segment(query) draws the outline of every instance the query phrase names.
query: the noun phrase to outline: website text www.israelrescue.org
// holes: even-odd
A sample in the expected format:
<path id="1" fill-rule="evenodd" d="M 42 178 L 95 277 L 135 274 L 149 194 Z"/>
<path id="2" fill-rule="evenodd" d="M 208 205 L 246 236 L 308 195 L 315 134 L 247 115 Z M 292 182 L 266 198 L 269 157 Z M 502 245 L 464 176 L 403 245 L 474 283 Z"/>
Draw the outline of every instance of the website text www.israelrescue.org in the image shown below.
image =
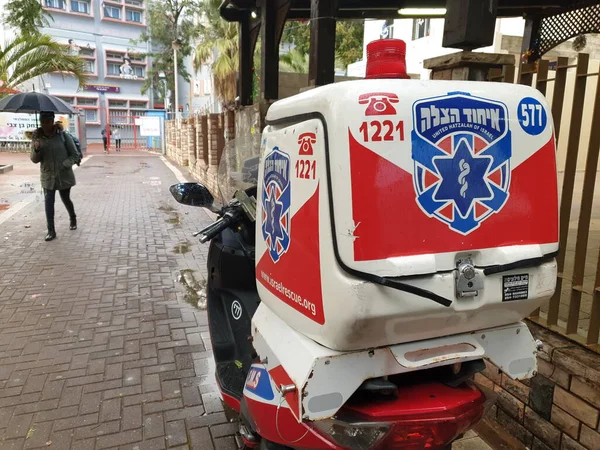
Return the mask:
<path id="1" fill-rule="evenodd" d="M 282 283 L 277 281 L 273 279 L 267 274 L 263 271 L 261 271 L 261 275 L 263 279 L 271 286 L 281 293 L 294 302 L 310 311 L 314 317 L 316 314 L 316 306 L 311 302 L 297 294 L 285 287 Z"/>

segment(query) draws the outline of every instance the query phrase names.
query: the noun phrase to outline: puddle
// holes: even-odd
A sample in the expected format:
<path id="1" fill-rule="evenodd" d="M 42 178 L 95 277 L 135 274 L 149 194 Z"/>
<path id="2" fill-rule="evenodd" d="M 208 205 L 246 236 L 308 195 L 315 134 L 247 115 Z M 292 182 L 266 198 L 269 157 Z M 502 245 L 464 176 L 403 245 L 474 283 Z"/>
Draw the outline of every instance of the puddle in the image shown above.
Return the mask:
<path id="1" fill-rule="evenodd" d="M 166 220 L 167 223 L 175 225 L 180 225 L 181 223 L 181 219 L 178 213 L 175 213 L 172 217 Z"/>
<path id="2" fill-rule="evenodd" d="M 190 250 L 190 242 L 186 241 L 185 242 L 181 242 L 178 244 L 173 248 L 173 252 L 177 254 L 185 254 L 189 252 Z"/>
<path id="3" fill-rule="evenodd" d="M 161 206 L 157 209 L 160 211 L 170 213 L 177 211 L 172 207 L 168 205 L 165 206 Z"/>
<path id="4" fill-rule="evenodd" d="M 181 270 L 177 280 L 185 287 L 186 292 L 184 295 L 184 300 L 189 304 L 200 310 L 206 310 L 207 303 L 206 292 L 206 281 L 204 280 L 197 281 L 194 276 L 192 270 L 187 269 L 185 270 Z"/>
<path id="5" fill-rule="evenodd" d="M 166 205 L 165 205 L 158 207 L 158 210 L 163 212 L 169 215 L 170 217 L 165 222 L 173 225 L 178 226 L 181 224 L 181 218 L 179 214 L 175 209 L 170 206 Z"/>

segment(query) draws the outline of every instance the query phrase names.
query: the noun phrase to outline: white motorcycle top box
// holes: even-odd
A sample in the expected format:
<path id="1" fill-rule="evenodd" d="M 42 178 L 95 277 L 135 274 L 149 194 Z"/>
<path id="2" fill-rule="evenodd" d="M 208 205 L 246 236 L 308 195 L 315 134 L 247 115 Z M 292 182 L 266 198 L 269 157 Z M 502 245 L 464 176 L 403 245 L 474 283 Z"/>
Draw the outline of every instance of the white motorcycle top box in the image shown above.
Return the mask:
<path id="1" fill-rule="evenodd" d="M 290 326 L 327 348 L 346 351 L 378 347 L 485 329 L 519 322 L 553 294 L 556 282 L 555 254 L 558 250 L 558 196 L 552 116 L 543 95 L 529 87 L 504 83 L 389 79 L 372 79 L 331 84 L 276 102 L 269 110 L 262 141 L 256 223 L 256 275 L 261 300 Z"/>

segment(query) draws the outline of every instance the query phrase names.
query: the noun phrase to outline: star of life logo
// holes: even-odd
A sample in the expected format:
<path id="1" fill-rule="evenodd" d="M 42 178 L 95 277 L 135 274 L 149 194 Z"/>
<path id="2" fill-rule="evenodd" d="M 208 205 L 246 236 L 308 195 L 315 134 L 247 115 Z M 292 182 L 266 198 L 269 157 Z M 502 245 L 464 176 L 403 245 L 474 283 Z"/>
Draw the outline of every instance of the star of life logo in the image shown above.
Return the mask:
<path id="1" fill-rule="evenodd" d="M 280 151 L 278 147 L 274 147 L 272 152 L 265 158 L 264 181 L 264 187 L 262 199 L 262 234 L 272 259 L 276 263 L 289 248 L 290 244 L 290 211 L 291 207 L 290 182 L 290 159 L 288 155 Z"/>
<path id="2" fill-rule="evenodd" d="M 447 224 L 450 229 L 463 235 L 467 235 L 477 229 L 481 223 L 502 209 L 508 199 L 511 173 L 510 160 L 512 154 L 511 143 L 511 133 L 508 127 L 508 110 L 503 103 L 473 96 L 467 93 L 457 92 L 443 96 L 416 101 L 413 106 L 412 157 L 414 164 L 413 180 L 419 206 L 426 215 Z"/>

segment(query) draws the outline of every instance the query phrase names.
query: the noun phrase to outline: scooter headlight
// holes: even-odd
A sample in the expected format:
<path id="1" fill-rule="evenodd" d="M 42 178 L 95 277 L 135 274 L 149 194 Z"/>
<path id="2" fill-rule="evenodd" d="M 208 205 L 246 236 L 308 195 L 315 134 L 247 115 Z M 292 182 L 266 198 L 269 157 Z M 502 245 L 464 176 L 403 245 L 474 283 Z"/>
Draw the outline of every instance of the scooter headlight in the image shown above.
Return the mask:
<path id="1" fill-rule="evenodd" d="M 366 450 L 373 449 L 389 432 L 391 427 L 391 423 L 347 422 L 336 419 L 328 419 L 314 422 L 313 424 L 321 433 L 334 441 L 341 447 L 354 450 Z"/>

